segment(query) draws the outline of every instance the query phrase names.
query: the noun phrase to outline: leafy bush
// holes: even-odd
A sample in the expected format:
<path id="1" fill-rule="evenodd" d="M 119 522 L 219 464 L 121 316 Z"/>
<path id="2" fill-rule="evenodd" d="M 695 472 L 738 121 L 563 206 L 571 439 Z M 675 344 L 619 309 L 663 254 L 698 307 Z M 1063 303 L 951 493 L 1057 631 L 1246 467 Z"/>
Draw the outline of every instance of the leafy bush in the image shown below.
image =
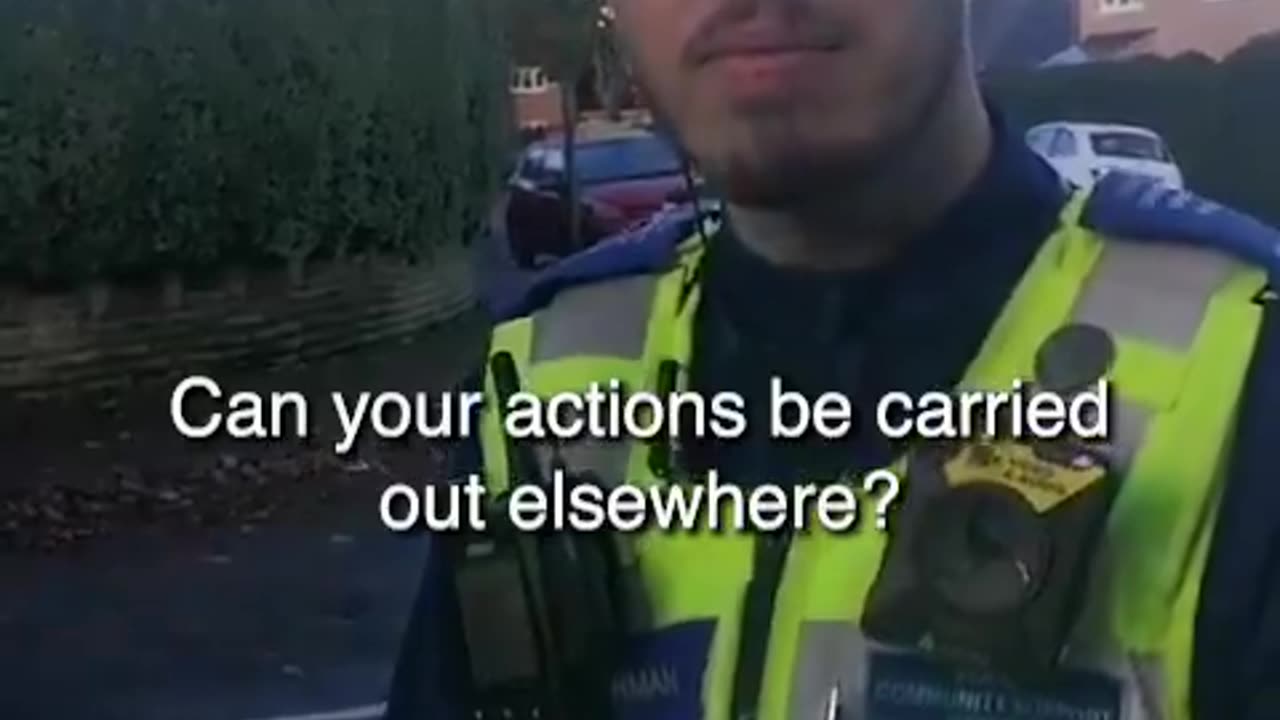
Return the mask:
<path id="1" fill-rule="evenodd" d="M 0 2 L 0 280 L 42 287 L 69 287 L 94 279 L 150 281 L 166 270 L 207 276 L 227 266 L 376 252 L 422 261 L 441 245 L 458 242 L 482 216 L 510 142 L 506 60 L 490 0 L 24 0 Z"/>
<path id="2" fill-rule="evenodd" d="M 1020 122 L 1026 124 L 1055 120 L 1132 123 L 1153 128 L 1166 136 L 1193 190 L 1234 205 L 1280 226 L 1280 112 L 1280 98 L 1276 78 L 1280 76 L 1280 36 L 1259 38 L 1219 64 L 1196 54 L 1165 60 L 1143 59 L 1122 63 L 1100 63 L 1010 74 L 990 79 L 991 90 Z"/>

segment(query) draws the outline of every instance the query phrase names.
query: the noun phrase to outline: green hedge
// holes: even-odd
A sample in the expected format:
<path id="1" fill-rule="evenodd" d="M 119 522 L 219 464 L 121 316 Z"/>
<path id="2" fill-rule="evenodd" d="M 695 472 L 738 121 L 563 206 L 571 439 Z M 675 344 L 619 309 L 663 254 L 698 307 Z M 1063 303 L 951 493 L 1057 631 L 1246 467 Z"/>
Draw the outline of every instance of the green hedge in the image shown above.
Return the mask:
<path id="1" fill-rule="evenodd" d="M 439 247 L 465 238 L 484 213 L 511 139 L 506 57 L 492 0 L 6 0 L 0 4 L 0 281 L 45 288 L 73 287 L 95 279 L 148 282 L 171 270 L 205 278 L 231 265 L 273 264 L 308 258 L 376 252 L 423 260 Z"/>
<path id="2" fill-rule="evenodd" d="M 1280 225 L 1280 35 L 1257 40 L 1218 64 L 1194 54 L 1167 60 L 1152 59 L 1065 67 L 989 78 L 988 86 L 1015 118 L 1024 123 L 1065 120 L 1135 123 L 1150 127 L 1165 135 L 1184 170 L 1192 189 Z"/>

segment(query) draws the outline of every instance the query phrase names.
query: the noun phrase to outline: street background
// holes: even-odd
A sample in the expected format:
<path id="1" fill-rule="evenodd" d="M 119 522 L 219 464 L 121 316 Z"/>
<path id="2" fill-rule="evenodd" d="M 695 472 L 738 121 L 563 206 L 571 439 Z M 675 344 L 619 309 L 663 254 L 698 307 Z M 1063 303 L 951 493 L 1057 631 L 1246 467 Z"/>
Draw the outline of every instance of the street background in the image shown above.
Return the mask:
<path id="1" fill-rule="evenodd" d="M 328 392 L 448 390 L 482 358 L 489 309 L 519 294 L 532 272 L 515 266 L 501 222 L 507 179 L 525 140 L 574 129 L 581 114 L 632 125 L 644 114 L 620 63 L 598 0 L 522 0 L 276 4 L 239 0 L 184 3 L 18 0 L 0 5 L 0 144 L 15 161 L 0 166 L 0 632 L 0 718 L 7 720 L 250 720 L 375 705 L 385 692 L 427 548 L 425 537 L 388 533 L 378 522 L 378 495 L 391 482 L 438 482 L 448 447 L 427 441 L 367 442 L 346 458 L 331 453 L 331 424 L 309 442 L 186 442 L 168 423 L 169 391 L 183 374 L 208 373 L 227 389 L 302 390 L 319 420 L 330 420 Z M 1088 0 L 986 0 L 975 5 L 975 43 L 990 91 L 1020 125 L 1057 120 L 1128 123 L 1154 129 L 1169 142 L 1193 189 L 1280 224 L 1280 34 L 1280 8 L 1220 22 L 1152 9 L 1103 18 Z M 1203 3 L 1201 12 L 1245 13 L 1238 3 Z M 578 207 L 574 180 L 567 180 L 567 207 Z"/>

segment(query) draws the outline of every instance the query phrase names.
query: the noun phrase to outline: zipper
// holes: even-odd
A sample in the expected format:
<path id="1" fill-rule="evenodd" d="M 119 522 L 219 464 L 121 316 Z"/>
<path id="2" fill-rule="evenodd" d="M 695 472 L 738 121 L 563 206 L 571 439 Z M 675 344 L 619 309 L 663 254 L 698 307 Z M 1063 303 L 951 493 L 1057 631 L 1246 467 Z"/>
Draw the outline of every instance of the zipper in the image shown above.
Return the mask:
<path id="1" fill-rule="evenodd" d="M 752 578 L 747 584 L 740 624 L 738 660 L 735 667 L 730 705 L 730 720 L 756 720 L 759 713 L 759 705 L 776 601 L 792 539 L 791 529 L 758 537 L 754 549 Z"/>

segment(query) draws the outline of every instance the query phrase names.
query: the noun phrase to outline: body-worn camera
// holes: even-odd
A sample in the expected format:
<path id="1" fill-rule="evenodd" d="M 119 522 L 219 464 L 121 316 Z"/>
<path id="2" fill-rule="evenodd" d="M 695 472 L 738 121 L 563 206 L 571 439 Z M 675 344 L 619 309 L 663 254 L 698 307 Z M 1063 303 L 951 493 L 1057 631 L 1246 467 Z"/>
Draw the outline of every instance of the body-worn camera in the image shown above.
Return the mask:
<path id="1" fill-rule="evenodd" d="M 607 720 L 611 715 L 610 682 L 624 639 L 644 617 L 643 596 L 638 589 L 638 569 L 625 538 L 611 534 L 548 530 L 538 533 L 523 533 L 511 523 L 506 504 L 509 493 L 489 504 L 486 532 L 454 538 L 454 595 L 463 627 L 469 671 L 465 715 L 480 720 Z M 530 447 L 511 443 L 508 450 L 512 468 L 511 489 L 532 482 L 548 487 L 546 475 Z M 498 354 L 491 368 L 502 402 L 519 388 L 512 358 Z M 559 467 L 567 483 L 599 483 L 598 479 Z"/>
<path id="2" fill-rule="evenodd" d="M 910 491 L 897 517 L 882 567 L 869 597 L 863 620 L 864 631 L 876 641 L 899 646 L 912 646 L 965 664 L 1028 680 L 1045 676 L 1056 667 L 1084 604 L 1094 558 L 1119 482 L 1103 449 L 1073 438 L 1049 441 L 997 437 L 915 448 L 908 456 L 906 470 Z M 1115 351 L 1103 330 L 1074 325 L 1049 338 L 1038 357 L 1036 381 L 1041 388 L 1067 394 L 1080 391 L 1105 375 Z"/>

